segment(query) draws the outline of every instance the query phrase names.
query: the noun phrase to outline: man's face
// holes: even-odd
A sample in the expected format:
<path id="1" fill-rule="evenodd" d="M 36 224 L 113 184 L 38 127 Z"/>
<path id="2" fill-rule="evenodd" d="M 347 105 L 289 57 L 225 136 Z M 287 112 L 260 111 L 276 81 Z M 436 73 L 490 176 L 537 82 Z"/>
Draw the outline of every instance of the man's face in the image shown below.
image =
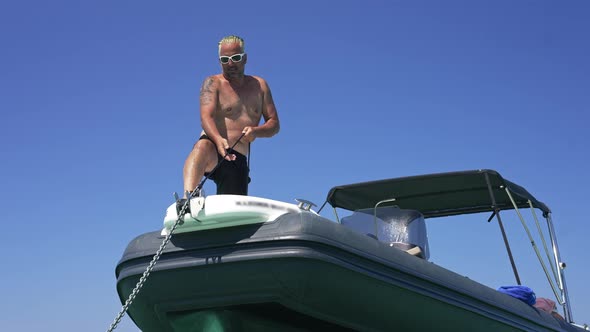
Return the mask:
<path id="1" fill-rule="evenodd" d="M 225 77 L 230 78 L 240 78 L 244 76 L 244 70 L 247 58 L 248 57 L 244 54 L 239 61 L 234 61 L 231 59 L 226 63 L 221 63 L 223 73 Z M 242 54 L 243 51 L 238 43 L 227 43 L 221 45 L 220 56 L 227 57 L 231 57 L 237 54 Z"/>

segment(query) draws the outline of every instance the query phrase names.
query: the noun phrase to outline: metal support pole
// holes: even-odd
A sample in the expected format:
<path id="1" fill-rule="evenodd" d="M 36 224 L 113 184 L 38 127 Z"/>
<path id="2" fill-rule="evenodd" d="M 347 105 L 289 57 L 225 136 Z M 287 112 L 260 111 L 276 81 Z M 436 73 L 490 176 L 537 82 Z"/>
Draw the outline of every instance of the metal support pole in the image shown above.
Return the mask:
<path id="1" fill-rule="evenodd" d="M 341 222 L 338 215 L 336 208 L 333 207 L 333 209 L 336 219 L 338 223 L 342 223 Z"/>
<path id="2" fill-rule="evenodd" d="M 532 202 L 528 199 L 528 203 L 536 225 L 541 238 L 546 256 L 551 268 L 553 275 L 554 280 L 559 280 L 559 277 L 557 273 L 557 268 L 556 270 L 554 259 L 553 261 L 549 252 L 547 243 L 543 234 L 539 221 L 535 212 L 535 208 L 533 206 Z M 562 289 L 562 287 L 560 283 L 558 288 Z"/>
<path id="3" fill-rule="evenodd" d="M 560 284 L 562 287 L 562 292 L 564 299 L 564 304 L 563 302 L 565 320 L 570 323 L 574 323 L 570 305 L 569 296 L 565 279 L 565 275 L 564 271 L 566 264 L 561 261 L 559 249 L 557 242 L 556 235 L 553 225 L 552 218 L 549 212 L 546 217 L 549 229 L 550 236 L 555 257 L 557 266 L 559 270 Z"/>
<path id="4" fill-rule="evenodd" d="M 510 247 L 501 219 L 500 214 L 500 209 L 497 208 L 496 202 L 491 185 L 488 174 L 484 172 L 485 179 L 487 184 L 490 197 L 492 202 L 492 206 L 494 209 L 503 238 L 507 251 L 512 268 L 516 279 L 517 285 L 521 285 L 520 277 L 519 276 Z"/>
<path id="5" fill-rule="evenodd" d="M 510 192 L 507 187 L 505 190 L 510 200 L 513 205 L 514 209 L 520 220 L 522 225 L 526 232 L 530 242 L 535 252 L 545 274 L 551 288 L 556 298 L 560 297 L 548 270 L 544 262 L 527 225 L 519 210 L 517 205 Z"/>

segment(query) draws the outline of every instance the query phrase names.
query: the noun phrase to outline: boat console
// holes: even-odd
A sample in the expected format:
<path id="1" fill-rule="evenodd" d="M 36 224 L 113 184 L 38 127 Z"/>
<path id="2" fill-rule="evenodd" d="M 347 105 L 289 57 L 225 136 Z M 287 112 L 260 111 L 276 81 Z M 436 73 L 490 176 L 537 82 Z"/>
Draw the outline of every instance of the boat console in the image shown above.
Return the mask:
<path id="1" fill-rule="evenodd" d="M 342 224 L 356 231 L 374 238 L 380 241 L 387 243 L 391 246 L 408 252 L 414 255 L 425 259 L 429 259 L 429 253 L 428 242 L 425 223 L 423 215 L 418 210 L 403 209 L 393 206 L 381 207 L 357 210 L 351 215 L 341 219 Z"/>

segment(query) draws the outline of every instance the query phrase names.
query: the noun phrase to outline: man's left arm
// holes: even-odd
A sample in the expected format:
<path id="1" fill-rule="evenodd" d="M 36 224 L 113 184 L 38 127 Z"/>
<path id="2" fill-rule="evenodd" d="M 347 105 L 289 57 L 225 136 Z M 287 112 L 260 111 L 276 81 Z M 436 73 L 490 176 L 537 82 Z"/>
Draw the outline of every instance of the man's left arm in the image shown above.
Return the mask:
<path id="1" fill-rule="evenodd" d="M 262 107 L 262 115 L 264 119 L 264 124 L 254 127 L 247 127 L 243 129 L 247 137 L 249 136 L 252 138 L 248 141 L 253 141 L 257 137 L 271 137 L 278 133 L 280 129 L 280 123 L 279 119 L 270 88 L 266 81 L 260 78 L 260 82 L 263 96 Z"/>

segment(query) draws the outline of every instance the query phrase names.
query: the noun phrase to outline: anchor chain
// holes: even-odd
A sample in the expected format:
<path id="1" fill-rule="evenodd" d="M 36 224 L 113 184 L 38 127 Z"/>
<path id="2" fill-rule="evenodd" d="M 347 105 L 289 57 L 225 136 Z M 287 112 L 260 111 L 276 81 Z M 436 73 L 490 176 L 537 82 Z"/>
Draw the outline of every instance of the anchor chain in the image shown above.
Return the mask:
<path id="1" fill-rule="evenodd" d="M 107 331 L 108 332 L 114 331 L 120 321 L 124 316 L 129 307 L 145 283 L 147 279 L 160 257 L 163 251 L 169 242 L 171 238 L 174 231 L 183 219 L 183 217 L 187 209 L 190 200 L 187 199 L 182 208 L 179 214 L 178 218 L 156 253 L 153 257 L 149 265 L 136 285 L 132 292 L 115 319 Z"/>
<path id="2" fill-rule="evenodd" d="M 113 322 L 110 326 L 107 332 L 111 332 L 115 330 L 120 321 L 124 316 L 128 309 L 147 280 L 148 276 L 149 276 L 171 238 L 175 229 L 183 222 L 184 215 L 189 206 L 191 198 L 201 195 L 201 191 L 204 183 L 221 164 L 233 149 L 245 135 L 243 132 L 240 137 L 236 141 L 227 151 L 225 155 L 212 170 L 190 194 L 189 194 L 180 211 L 177 219 L 162 243 L 145 271 Z"/>

